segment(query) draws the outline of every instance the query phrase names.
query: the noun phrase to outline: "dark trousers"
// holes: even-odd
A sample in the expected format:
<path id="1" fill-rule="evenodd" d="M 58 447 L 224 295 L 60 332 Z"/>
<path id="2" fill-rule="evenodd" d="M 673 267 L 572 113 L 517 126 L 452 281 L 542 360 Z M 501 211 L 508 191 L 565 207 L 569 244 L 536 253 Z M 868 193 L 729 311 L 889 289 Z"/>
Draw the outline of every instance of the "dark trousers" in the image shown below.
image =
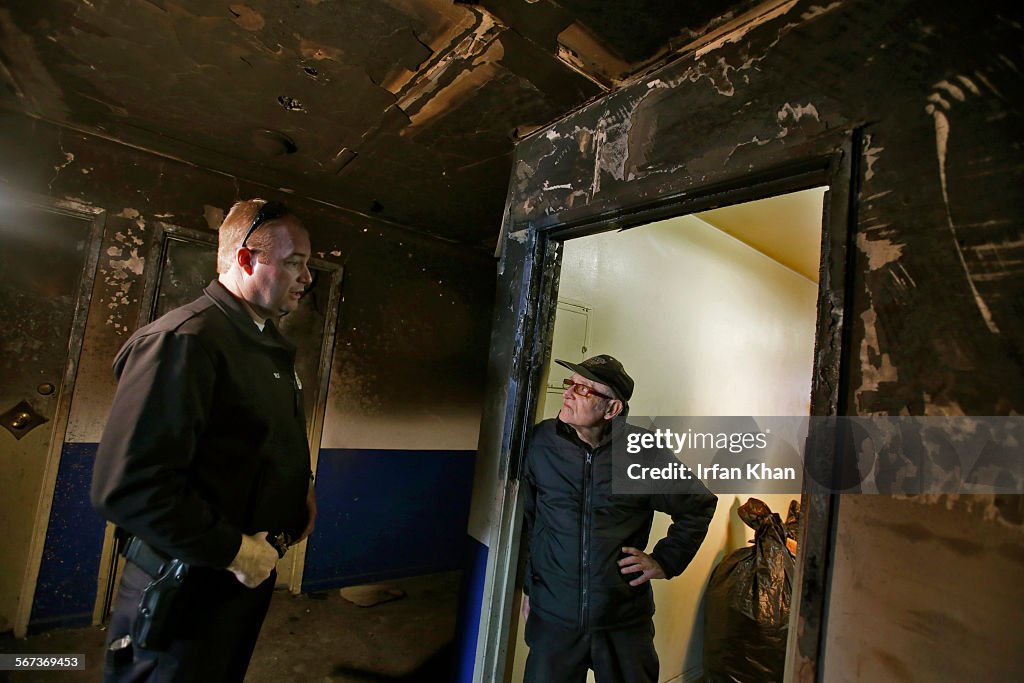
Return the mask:
<path id="1" fill-rule="evenodd" d="M 129 634 L 136 615 L 141 592 L 152 579 L 129 561 L 124 567 L 108 631 L 104 676 L 104 683 L 239 682 L 243 680 L 271 598 L 275 581 L 274 575 L 255 589 L 246 588 L 228 571 L 193 567 L 176 598 L 181 604 L 168 646 L 160 651 L 142 649 L 134 644 L 125 644 L 123 637 Z"/>
<path id="2" fill-rule="evenodd" d="M 622 628 L 592 631 L 580 631 L 541 620 L 536 613 L 531 613 L 525 627 L 525 640 L 530 649 L 526 664 L 524 683 L 584 683 L 588 669 L 593 669 L 597 683 L 657 683 L 659 670 L 658 658 L 653 644 L 654 630 L 653 620 Z"/>

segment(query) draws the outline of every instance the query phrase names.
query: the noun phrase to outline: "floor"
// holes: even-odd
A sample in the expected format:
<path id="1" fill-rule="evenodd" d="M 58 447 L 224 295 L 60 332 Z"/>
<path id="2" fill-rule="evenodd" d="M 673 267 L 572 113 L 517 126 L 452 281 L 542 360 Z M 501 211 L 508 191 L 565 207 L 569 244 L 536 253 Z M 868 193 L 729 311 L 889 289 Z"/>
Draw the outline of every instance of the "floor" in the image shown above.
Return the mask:
<path id="1" fill-rule="evenodd" d="M 342 598 L 337 590 L 295 597 L 285 591 L 276 592 L 246 679 L 246 683 L 283 683 L 290 682 L 345 683 L 406 682 L 441 683 L 452 680 L 451 672 L 460 571 L 387 582 L 405 592 L 403 598 L 362 608 Z M 0 672 L 0 681 L 39 683 L 85 681 L 97 683 L 101 678 L 104 631 L 98 627 L 49 631 L 18 642 L 8 634 L 0 636 L 0 653 L 85 654 L 86 671 L 68 672 Z"/>

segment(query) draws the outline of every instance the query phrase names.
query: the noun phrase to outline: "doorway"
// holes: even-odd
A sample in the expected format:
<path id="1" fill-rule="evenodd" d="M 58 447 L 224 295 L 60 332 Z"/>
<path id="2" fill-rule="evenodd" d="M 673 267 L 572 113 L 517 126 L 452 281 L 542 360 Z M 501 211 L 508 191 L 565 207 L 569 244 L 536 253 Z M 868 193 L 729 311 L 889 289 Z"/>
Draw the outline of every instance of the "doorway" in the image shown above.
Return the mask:
<path id="1" fill-rule="evenodd" d="M 551 345 L 543 371 L 545 392 L 538 394 L 536 421 L 556 416 L 561 404 L 561 380 L 571 372 L 553 363 L 554 357 L 575 362 L 599 353 L 609 353 L 622 361 L 638 385 L 630 404 L 632 416 L 806 416 L 810 415 L 824 186 L 641 225 L 624 232 L 607 232 L 566 240 L 563 244 Z M 736 511 L 751 496 L 764 501 L 784 519 L 791 501 L 801 499 L 798 481 L 788 493 L 751 492 L 731 493 L 715 487 L 720 503 L 701 551 L 683 574 L 671 581 L 654 581 L 656 640 L 663 681 L 697 681 L 702 675 L 703 598 L 711 573 L 725 556 L 749 545 L 754 532 L 740 521 Z M 521 682 L 527 653 L 517 601 L 513 614 L 509 682 Z M 657 513 L 649 546 L 665 535 L 670 519 Z"/>
<path id="2" fill-rule="evenodd" d="M 653 198 L 634 195 L 631 202 L 609 208 L 568 212 L 574 219 L 554 214 L 536 220 L 511 218 L 505 221 L 497 300 L 508 302 L 507 312 L 495 318 L 490 359 L 495 380 L 481 430 L 481 454 L 495 459 L 499 494 L 489 511 L 489 551 L 481 599 L 482 617 L 473 681 L 508 680 L 513 664 L 510 655 L 518 588 L 516 584 L 521 535 L 519 475 L 544 381 L 543 374 L 550 352 L 564 248 L 568 240 L 641 226 L 671 218 L 824 186 L 821 234 L 810 405 L 811 417 L 840 415 L 846 408 L 842 390 L 847 384 L 843 362 L 849 325 L 848 262 L 852 257 L 851 236 L 856 151 L 862 143 L 856 134 L 821 145 L 820 154 L 755 172 L 728 172 L 714 184 L 694 185 L 685 192 Z M 820 660 L 837 497 L 824 487 L 811 485 L 805 476 L 801 497 L 800 537 L 801 551 L 792 601 L 792 621 L 800 627 L 790 634 L 786 665 L 813 677 Z M 811 431 L 804 466 L 825 482 L 832 469 L 835 444 L 828 433 Z"/>

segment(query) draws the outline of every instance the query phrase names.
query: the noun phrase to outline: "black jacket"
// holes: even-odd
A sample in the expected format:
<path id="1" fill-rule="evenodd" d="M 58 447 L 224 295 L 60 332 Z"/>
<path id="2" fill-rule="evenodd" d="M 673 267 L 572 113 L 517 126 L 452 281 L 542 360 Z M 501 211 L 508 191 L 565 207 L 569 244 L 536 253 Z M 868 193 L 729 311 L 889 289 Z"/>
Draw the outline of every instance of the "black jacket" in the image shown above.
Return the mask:
<path id="1" fill-rule="evenodd" d="M 307 521 L 306 497 L 310 480 L 309 457 L 301 389 L 294 367 L 295 347 L 282 337 L 270 320 L 261 334 L 239 300 L 215 280 L 197 300 L 170 312 L 134 333 L 121 350 L 113 365 L 119 384 L 96 458 L 91 491 L 93 505 L 101 515 L 159 549 L 190 564 L 224 568 L 232 561 L 241 544 L 241 534 L 267 530 L 299 536 Z"/>
<path id="2" fill-rule="evenodd" d="M 716 498 L 696 479 L 686 485 L 693 493 L 681 494 L 612 495 L 612 442 L 620 443 L 628 431 L 645 431 L 617 417 L 602 442 L 594 449 L 577 437 L 575 430 L 556 419 L 543 421 L 535 429 L 523 473 L 525 524 L 529 541 L 524 591 L 530 596 L 531 613 L 540 614 L 540 619 L 583 630 L 621 627 L 643 621 L 655 613 L 650 581 L 634 588 L 628 584 L 640 574 L 622 574 L 616 562 L 626 556 L 620 548 L 630 546 L 646 550 L 655 510 L 668 513 L 673 520 L 666 536 L 649 552 L 662 567 L 668 579 L 680 574 L 693 558 L 702 543 L 716 507 Z"/>

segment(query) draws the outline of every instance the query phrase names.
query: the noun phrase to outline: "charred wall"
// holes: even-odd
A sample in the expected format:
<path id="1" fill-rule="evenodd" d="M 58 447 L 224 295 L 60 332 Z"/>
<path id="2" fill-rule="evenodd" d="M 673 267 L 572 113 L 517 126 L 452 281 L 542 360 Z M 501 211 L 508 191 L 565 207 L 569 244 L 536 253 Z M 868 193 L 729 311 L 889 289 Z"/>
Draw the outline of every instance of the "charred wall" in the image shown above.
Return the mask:
<path id="1" fill-rule="evenodd" d="M 656 72 L 533 135 L 517 147 L 509 200 L 492 361 L 495 399 L 486 406 L 481 447 L 492 477 L 514 479 L 515 467 L 503 454 L 516 448 L 510 417 L 528 395 L 518 383 L 521 363 L 537 362 L 516 348 L 535 335 L 540 233 L 549 228 L 604 220 L 605 227 L 630 224 L 630 212 L 704 195 L 713 206 L 715 193 L 784 175 L 809 160 L 851 149 L 852 178 L 838 411 L 858 415 L 1019 415 L 1024 408 L 1024 211 L 1022 143 L 1024 31 L 1019 17 L 995 1 L 963 4 L 870 0 L 790 1 L 764 7 L 762 13 Z M 831 564 L 820 675 L 823 680 L 911 680 L 963 669 L 963 662 L 983 662 L 995 678 L 1021 672 L 1020 641 L 1013 607 L 992 598 L 1001 595 L 1020 601 L 1024 567 L 1019 550 L 1023 534 L 1020 496 L 952 495 L 912 497 L 844 496 L 837 503 L 835 552 L 822 560 Z M 496 533 L 502 504 L 480 500 L 473 514 Z M 884 601 L 860 602 L 859 596 L 882 582 L 897 586 Z M 862 563 L 857 556 L 875 546 L 887 548 L 884 555 Z M 967 656 L 959 646 L 964 632 L 979 649 Z M 814 674 L 814 662 L 800 671 L 801 681 Z"/>
<path id="2" fill-rule="evenodd" d="M 306 578 L 323 586 L 351 581 L 356 561 L 363 576 L 392 576 L 453 567 L 427 566 L 440 561 L 436 553 L 379 554 L 376 565 L 350 552 L 364 540 L 384 535 L 400 548 L 464 540 L 493 298 L 493 262 L 489 254 L 454 245 L 356 213 L 172 159 L 7 112 L 0 112 L 0 194 L 5 199 L 28 196 L 44 203 L 70 201 L 104 211 L 104 232 L 48 535 L 33 620 L 41 625 L 87 621 L 95 598 L 102 525 L 87 507 L 91 461 L 116 387 L 109 367 L 117 350 L 135 328 L 156 222 L 213 233 L 228 207 L 236 200 L 255 196 L 285 201 L 310 228 L 315 256 L 344 266 L 318 481 L 323 513 L 306 562 Z M 432 504 L 438 493 L 420 485 L 425 477 L 447 489 L 447 505 Z M 386 512 L 422 520 L 420 529 L 396 526 Z M 91 539 L 70 555 L 62 550 L 62 543 L 80 537 Z"/>

